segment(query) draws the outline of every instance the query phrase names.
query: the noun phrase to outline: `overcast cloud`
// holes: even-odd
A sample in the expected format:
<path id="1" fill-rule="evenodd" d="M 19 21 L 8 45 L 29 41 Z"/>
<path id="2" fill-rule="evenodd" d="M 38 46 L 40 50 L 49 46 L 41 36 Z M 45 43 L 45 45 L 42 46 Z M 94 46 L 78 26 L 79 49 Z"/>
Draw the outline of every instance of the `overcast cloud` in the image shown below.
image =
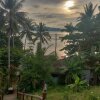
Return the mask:
<path id="1" fill-rule="evenodd" d="M 34 20 L 34 21 L 39 22 L 43 22 L 47 24 L 48 24 L 48 26 L 58 27 L 62 27 L 66 24 L 64 23 L 72 22 L 74 21 L 75 23 L 75 19 L 79 16 L 79 12 L 83 11 L 83 5 L 84 5 L 89 2 L 93 2 L 94 4 L 98 4 L 99 6 L 100 0 L 71 0 L 75 2 L 75 5 L 74 6 L 70 8 L 70 12 L 69 12 L 66 10 L 64 10 L 64 3 L 69 0 L 26 0 L 24 4 L 24 6 L 23 10 L 27 12 L 28 12 L 28 16 Z"/>

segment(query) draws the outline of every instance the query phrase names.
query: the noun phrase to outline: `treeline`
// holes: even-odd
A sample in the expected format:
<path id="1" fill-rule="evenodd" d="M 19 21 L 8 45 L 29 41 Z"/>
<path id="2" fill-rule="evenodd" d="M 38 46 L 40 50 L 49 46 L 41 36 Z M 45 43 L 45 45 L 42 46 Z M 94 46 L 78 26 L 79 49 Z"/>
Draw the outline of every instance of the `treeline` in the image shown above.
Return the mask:
<path id="1" fill-rule="evenodd" d="M 71 61 L 72 65 L 70 63 L 69 66 L 76 66 L 76 70 L 78 66 L 80 70 L 80 67 L 82 72 L 82 70 L 86 70 L 90 71 L 91 80 L 90 78 L 89 82 L 90 80 L 90 84 L 100 84 L 100 78 L 99 80 L 100 74 L 100 7 L 99 7 L 96 4 L 94 7 L 93 3 L 89 2 L 91 3 L 85 5 L 84 8 L 84 12 L 81 12 L 79 17 L 77 18 L 76 25 L 71 24 L 73 23 L 66 24 L 65 29 L 62 31 L 68 32 L 68 34 L 62 38 L 62 42 L 64 39 L 66 42 L 66 46 L 61 50 L 65 50 L 67 55 L 68 55 L 68 61 L 70 61 Z M 96 8 L 98 7 L 98 12 L 96 14 Z M 81 65 L 78 65 L 80 61 Z M 77 57 L 79 58 L 77 61 Z M 70 62 L 67 62 L 67 63 L 68 64 Z M 74 57 L 74 62 L 73 60 Z"/>

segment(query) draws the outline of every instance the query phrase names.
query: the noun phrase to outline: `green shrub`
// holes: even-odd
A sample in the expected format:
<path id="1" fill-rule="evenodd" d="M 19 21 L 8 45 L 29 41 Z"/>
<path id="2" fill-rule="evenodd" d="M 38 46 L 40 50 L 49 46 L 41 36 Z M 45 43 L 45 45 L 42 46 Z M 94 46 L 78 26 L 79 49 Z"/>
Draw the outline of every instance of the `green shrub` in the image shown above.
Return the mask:
<path id="1" fill-rule="evenodd" d="M 95 96 L 91 94 L 90 96 L 89 94 L 89 100 L 97 100 L 99 99 Z"/>
<path id="2" fill-rule="evenodd" d="M 69 100 L 69 95 L 66 93 L 64 96 L 64 100 Z"/>
<path id="3" fill-rule="evenodd" d="M 68 85 L 69 88 L 75 92 L 79 92 L 88 87 L 88 86 L 85 80 L 81 80 L 77 75 L 73 75 L 75 82 L 76 83 Z"/>
<path id="4" fill-rule="evenodd" d="M 19 83 L 18 84 L 18 91 L 24 92 L 28 93 L 26 92 L 32 92 L 34 87 L 33 86 L 33 78 L 30 72 L 25 72 L 22 76 L 22 77 Z"/>

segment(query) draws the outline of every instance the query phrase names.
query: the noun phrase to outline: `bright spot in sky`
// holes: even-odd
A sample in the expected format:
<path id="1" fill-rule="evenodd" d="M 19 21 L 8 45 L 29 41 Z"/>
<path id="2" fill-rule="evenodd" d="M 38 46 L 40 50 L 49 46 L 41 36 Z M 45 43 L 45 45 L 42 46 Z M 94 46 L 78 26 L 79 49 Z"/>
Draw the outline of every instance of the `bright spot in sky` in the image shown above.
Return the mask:
<path id="1" fill-rule="evenodd" d="M 68 1 L 66 1 L 64 5 L 65 9 L 68 9 L 74 6 L 74 1 L 70 0 Z"/>

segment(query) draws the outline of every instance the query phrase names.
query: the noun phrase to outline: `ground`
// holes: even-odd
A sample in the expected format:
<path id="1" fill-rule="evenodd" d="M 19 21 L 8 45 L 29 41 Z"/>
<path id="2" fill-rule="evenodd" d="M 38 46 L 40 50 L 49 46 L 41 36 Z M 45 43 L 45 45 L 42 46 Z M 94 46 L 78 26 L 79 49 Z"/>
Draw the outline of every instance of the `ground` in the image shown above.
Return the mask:
<path id="1" fill-rule="evenodd" d="M 74 97 L 74 100 L 100 100 L 100 86 L 96 87 L 92 87 L 88 90 L 85 90 L 79 93 L 74 93 L 68 90 L 67 89 L 67 88 L 63 86 L 61 86 L 57 87 L 49 88 L 47 94 L 48 92 L 47 99 L 48 100 L 73 100 Z M 89 99 L 90 97 L 92 98 L 96 98 L 95 97 L 99 99 Z M 67 99 L 68 98 L 70 99 Z"/>
<path id="2" fill-rule="evenodd" d="M 11 94 L 13 95 L 6 95 L 4 96 L 4 100 L 16 100 L 16 94 Z"/>
<path id="3" fill-rule="evenodd" d="M 68 90 L 67 89 L 66 87 L 62 86 L 58 86 L 56 87 L 52 87 L 48 88 L 47 96 L 47 100 L 73 100 L 74 97 L 74 100 L 100 100 L 100 86 L 95 87 L 91 87 L 88 91 L 88 89 L 83 91 L 79 93 L 75 93 Z M 12 94 L 14 95 L 6 95 L 4 98 L 4 100 L 16 100 L 16 94 Z M 36 94 L 41 95 L 41 91 L 38 92 L 34 94 Z M 98 99 L 88 99 L 91 98 L 89 97 L 94 98 L 96 97 Z M 70 99 L 67 99 L 68 98 Z"/>

